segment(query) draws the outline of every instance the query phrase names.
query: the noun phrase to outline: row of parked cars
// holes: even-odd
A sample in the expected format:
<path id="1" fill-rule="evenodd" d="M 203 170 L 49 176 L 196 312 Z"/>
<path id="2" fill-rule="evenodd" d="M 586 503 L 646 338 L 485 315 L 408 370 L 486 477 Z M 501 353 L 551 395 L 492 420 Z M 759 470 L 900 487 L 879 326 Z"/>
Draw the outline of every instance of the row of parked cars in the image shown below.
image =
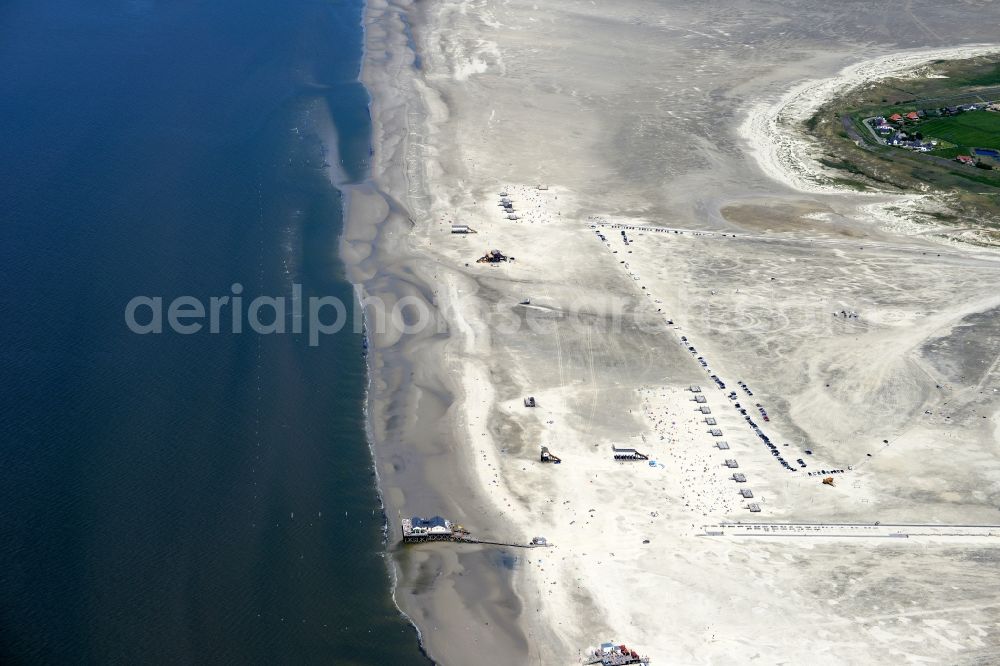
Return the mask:
<path id="1" fill-rule="evenodd" d="M 790 471 L 795 471 L 795 468 L 784 459 L 779 449 L 752 419 L 747 410 L 737 401 L 735 407 L 762 441 L 769 448 L 771 453 L 781 465 Z M 693 355 L 697 355 L 697 349 L 691 344 L 686 336 L 681 336 L 680 340 Z M 770 420 L 765 408 L 759 402 L 754 405 L 766 423 Z M 715 373 L 709 376 L 721 390 L 726 390 L 726 385 Z M 737 384 L 749 396 L 753 396 L 753 392 L 744 381 L 738 380 Z M 699 363 L 703 368 L 708 368 L 707 360 L 702 356 L 695 356 Z M 731 400 L 738 400 L 738 395 L 734 389 L 726 395 Z M 800 468 L 808 467 L 801 457 L 795 461 Z M 667 323 L 673 324 L 672 320 Z"/>

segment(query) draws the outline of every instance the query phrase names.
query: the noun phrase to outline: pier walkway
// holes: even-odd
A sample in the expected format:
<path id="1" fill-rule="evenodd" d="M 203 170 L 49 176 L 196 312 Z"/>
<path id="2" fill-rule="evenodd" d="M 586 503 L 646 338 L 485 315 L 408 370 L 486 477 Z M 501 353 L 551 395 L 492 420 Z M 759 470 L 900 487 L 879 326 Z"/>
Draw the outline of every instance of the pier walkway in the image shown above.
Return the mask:
<path id="1" fill-rule="evenodd" d="M 934 539 L 988 541 L 1000 546 L 1000 525 L 980 524 L 893 524 L 871 523 L 784 523 L 746 522 L 732 523 L 724 522 L 716 524 L 703 526 L 703 536 L 718 537 L 763 537 L 780 538 L 784 537 L 841 538 L 929 538 Z"/>

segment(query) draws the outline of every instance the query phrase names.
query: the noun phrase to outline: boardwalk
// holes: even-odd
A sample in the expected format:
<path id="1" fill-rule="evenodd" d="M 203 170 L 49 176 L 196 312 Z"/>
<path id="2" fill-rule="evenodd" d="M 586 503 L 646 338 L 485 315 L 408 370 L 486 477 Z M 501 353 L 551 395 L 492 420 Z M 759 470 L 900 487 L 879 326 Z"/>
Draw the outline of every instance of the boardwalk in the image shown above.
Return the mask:
<path id="1" fill-rule="evenodd" d="M 869 523 L 786 523 L 750 522 L 724 523 L 703 526 L 703 536 L 733 538 L 754 537 L 777 538 L 895 538 L 900 539 L 915 538 L 940 538 L 950 540 L 988 540 L 1000 546 L 1000 525 L 948 524 L 891 524 Z"/>

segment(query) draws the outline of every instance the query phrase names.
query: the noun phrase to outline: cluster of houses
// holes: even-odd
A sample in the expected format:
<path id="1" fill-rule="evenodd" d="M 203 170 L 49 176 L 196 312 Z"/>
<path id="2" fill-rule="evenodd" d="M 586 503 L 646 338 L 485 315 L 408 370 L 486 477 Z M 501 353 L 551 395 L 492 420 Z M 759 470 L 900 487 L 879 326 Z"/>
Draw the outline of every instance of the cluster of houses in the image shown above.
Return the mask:
<path id="1" fill-rule="evenodd" d="M 932 150 L 937 146 L 937 142 L 933 140 L 926 140 L 918 133 L 911 134 L 904 129 L 907 124 L 919 122 L 927 115 L 925 111 L 913 111 L 904 115 L 896 113 L 888 117 L 874 117 L 865 121 L 879 138 L 887 145 L 925 152 Z"/>
<path id="2" fill-rule="evenodd" d="M 905 114 L 896 113 L 888 117 L 888 121 L 894 123 L 899 124 L 917 122 L 926 118 L 943 117 L 947 117 L 957 115 L 965 112 L 981 110 L 997 110 L 998 106 L 998 102 L 980 102 L 962 105 L 919 110 L 910 112 Z"/>
<path id="3" fill-rule="evenodd" d="M 937 147 L 938 142 L 935 140 L 928 140 L 926 141 L 903 132 L 899 132 L 885 142 L 889 145 L 904 148 L 921 152 L 929 152 Z"/>
<path id="4" fill-rule="evenodd" d="M 924 152 L 928 152 L 936 148 L 938 142 L 934 140 L 925 140 L 919 132 L 911 133 L 892 124 L 895 117 L 899 117 L 898 113 L 888 119 L 877 117 L 870 120 L 870 125 L 878 137 L 887 145 Z M 907 115 L 915 115 L 912 113 Z"/>
<path id="5" fill-rule="evenodd" d="M 906 127 L 932 117 L 944 117 L 956 115 L 969 111 L 986 110 L 996 110 L 1000 108 L 1000 104 L 983 102 L 964 105 L 912 111 L 905 114 L 895 113 L 887 117 L 880 116 L 864 120 L 881 141 L 888 145 L 912 150 L 920 152 L 928 152 L 935 149 L 938 145 L 938 141 L 931 139 L 926 139 L 918 132 L 907 131 Z"/>

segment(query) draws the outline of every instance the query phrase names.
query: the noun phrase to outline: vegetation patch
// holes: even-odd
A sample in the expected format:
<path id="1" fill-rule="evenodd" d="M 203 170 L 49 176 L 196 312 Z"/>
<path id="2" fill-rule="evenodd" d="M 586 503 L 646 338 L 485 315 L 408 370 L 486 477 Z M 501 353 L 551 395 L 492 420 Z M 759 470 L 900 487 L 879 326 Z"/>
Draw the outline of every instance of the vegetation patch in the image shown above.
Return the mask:
<path id="1" fill-rule="evenodd" d="M 853 174 L 864 175 L 864 171 L 850 161 L 822 158 L 818 162 L 829 168 L 848 171 Z"/>
<path id="2" fill-rule="evenodd" d="M 971 75 L 964 80 L 964 84 L 971 86 L 996 86 L 1000 85 L 1000 64 L 996 64 L 990 69 L 986 71 Z"/>
<path id="3" fill-rule="evenodd" d="M 951 147 L 949 148 L 943 148 L 931 151 L 929 154 L 935 156 L 941 157 L 945 159 L 954 159 L 959 155 L 967 155 L 969 150 L 958 147 Z"/>
<path id="4" fill-rule="evenodd" d="M 859 191 L 867 191 L 869 188 L 865 185 L 857 181 L 845 178 L 831 178 L 830 182 L 840 186 Z"/>

